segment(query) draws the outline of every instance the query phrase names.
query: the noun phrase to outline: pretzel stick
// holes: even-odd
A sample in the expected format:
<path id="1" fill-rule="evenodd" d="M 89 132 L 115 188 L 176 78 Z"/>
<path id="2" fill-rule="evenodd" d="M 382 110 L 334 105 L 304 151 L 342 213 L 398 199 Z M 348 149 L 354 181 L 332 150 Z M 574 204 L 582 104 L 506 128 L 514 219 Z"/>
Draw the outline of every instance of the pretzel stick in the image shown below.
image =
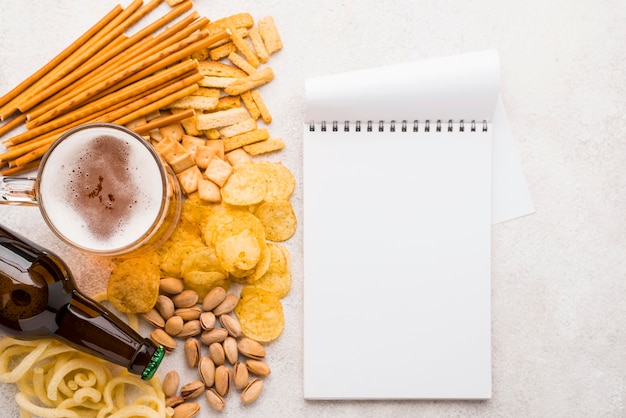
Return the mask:
<path id="1" fill-rule="evenodd" d="M 141 12 L 135 13 L 144 0 L 136 0 L 126 9 L 111 22 L 112 26 L 111 31 L 103 35 L 98 36 L 98 34 L 93 38 L 93 42 L 87 44 L 66 62 L 61 63 L 55 74 L 51 76 L 52 80 L 46 86 L 43 90 L 39 90 L 34 94 L 29 95 L 23 100 L 19 102 L 17 106 L 20 111 L 25 112 L 40 102 L 69 84 L 63 84 L 64 77 L 93 56 L 105 46 L 121 34 L 130 26 L 142 17 Z"/>
<path id="2" fill-rule="evenodd" d="M 140 62 L 161 51 L 183 40 L 195 32 L 200 31 L 208 24 L 208 19 L 204 17 L 197 20 L 189 22 L 188 19 L 183 19 L 172 27 L 165 30 L 155 38 L 141 50 L 136 52 L 132 55 L 125 57 L 120 57 L 107 64 L 103 72 L 98 73 L 97 79 L 101 79 L 106 77 L 118 69 L 120 60 L 124 59 L 124 65 L 127 66 Z"/>
<path id="3" fill-rule="evenodd" d="M 24 114 L 20 114 L 16 116 L 11 120 L 2 126 L 0 128 L 0 137 L 4 135 L 21 124 L 26 121 L 26 115 Z"/>
<path id="4" fill-rule="evenodd" d="M 123 65 L 128 66 L 141 62 L 162 51 L 172 46 L 178 42 L 182 42 L 195 32 L 200 31 L 208 24 L 209 20 L 203 17 L 186 26 L 181 27 L 177 24 L 166 30 L 154 38 L 149 48 L 128 58 Z M 89 83 L 94 83 L 94 81 L 102 80 L 113 75 L 115 71 L 119 71 L 119 65 L 115 62 L 107 67 L 107 73 L 98 75 L 95 80 L 90 80 Z M 141 77 L 136 76 L 131 79 L 124 80 L 118 85 L 112 87 L 100 93 L 99 95 L 104 95 L 109 93 L 113 90 L 131 83 Z M 187 20 L 183 19 L 180 23 Z"/>
<path id="5" fill-rule="evenodd" d="M 131 82 L 150 74 L 171 64 L 181 60 L 180 54 L 176 53 L 180 48 L 190 44 L 194 44 L 197 40 L 204 38 L 208 35 L 208 31 L 201 31 L 170 47 L 151 56 L 147 59 L 117 72 L 114 76 L 99 82 L 94 86 L 70 98 L 64 99 L 60 98 L 61 103 L 57 106 L 35 119 L 31 121 L 31 126 L 35 127 L 53 119 L 59 115 L 84 103 L 99 93 L 118 83 L 123 80 L 128 80 L 133 75 L 146 68 L 152 69 L 147 75 L 145 70 L 139 78 L 134 78 Z M 179 58 L 172 60 L 174 56 Z"/>
<path id="6" fill-rule="evenodd" d="M 97 70 L 85 76 L 72 85 L 69 86 L 29 112 L 29 119 L 34 119 L 49 111 L 73 95 L 83 92 L 100 81 L 105 80 L 107 76 L 112 76 L 123 68 L 126 68 L 139 61 L 128 55 L 124 58 L 125 52 L 108 61 Z M 194 32 L 200 25 L 195 25 L 189 30 L 183 27 L 194 21 L 186 18 L 172 26 L 175 31 L 166 30 L 158 36 L 173 34 L 177 36 L 171 36 L 171 43 L 181 39 Z M 157 38 L 148 39 L 144 42 L 138 42 L 133 46 L 139 46 L 138 51 L 132 51 L 135 56 L 146 49 L 153 50 L 155 54 L 159 49 L 149 48 L 156 42 Z M 110 93 L 112 91 L 131 83 L 123 83 L 98 94 L 94 98 L 98 98 Z M 196 11 L 189 17 L 197 16 Z M 124 59 L 123 65 L 118 62 L 122 59 Z M 209 19 L 203 18 L 207 23 Z M 132 48 L 127 50 L 130 54 Z M 146 57 L 150 56 L 143 54 Z"/>
<path id="7" fill-rule="evenodd" d="M 186 109 L 180 112 L 174 113 L 170 115 L 154 119 L 147 123 L 132 128 L 130 129 L 141 135 L 145 134 L 149 132 L 154 129 L 160 128 L 180 121 L 186 119 L 195 115 L 194 109 Z"/>
<path id="8" fill-rule="evenodd" d="M 41 160 L 38 159 L 21 166 L 10 166 L 10 168 L 5 169 L 0 172 L 1 176 L 13 176 L 28 171 L 32 170 L 37 168 Z"/>
<path id="9" fill-rule="evenodd" d="M 163 71 L 140 80 L 99 99 L 93 101 L 51 120 L 47 123 L 39 126 L 61 126 L 82 118 L 104 109 L 111 109 L 112 106 L 130 97 L 136 96 L 150 89 L 167 84 L 170 81 L 193 70 L 197 71 L 198 65 L 197 61 L 193 60 L 187 60 L 173 66 Z M 27 128 L 31 128 L 28 121 L 26 124 Z"/>
<path id="10" fill-rule="evenodd" d="M 122 11 L 122 7 L 118 4 L 112 10 L 93 26 L 77 39 L 69 46 L 38 70 L 7 93 L 0 98 L 0 106 L 4 106 L 0 110 L 0 121 L 4 120 L 17 110 L 17 106 L 13 106 L 9 105 L 13 99 L 18 99 L 20 94 L 22 93 L 67 58 L 89 39 L 97 33 Z"/>
<path id="11" fill-rule="evenodd" d="M 195 93 L 199 88 L 197 84 L 192 84 L 185 88 L 167 96 L 144 107 L 139 109 L 136 111 L 113 121 L 113 123 L 123 125 L 128 123 L 138 118 L 163 108 L 181 98 Z"/>
<path id="12" fill-rule="evenodd" d="M 49 92 L 56 90 L 54 94 L 50 94 L 36 109 L 30 109 L 28 118 L 33 119 L 54 107 L 54 103 L 58 102 L 59 97 L 66 97 L 68 93 L 75 94 L 79 85 L 81 79 L 86 80 L 94 80 L 98 79 L 97 74 L 102 73 L 105 68 L 110 68 L 112 59 L 138 42 L 168 22 L 174 19 L 191 7 L 191 3 L 187 2 L 180 5 L 181 6 L 186 5 L 186 7 L 176 7 L 169 13 L 160 19 L 144 28 L 132 36 L 120 42 L 113 48 L 106 47 L 82 65 L 77 68 L 61 80 L 55 85 L 50 87 Z M 161 0 L 153 0 L 150 4 L 136 12 L 125 24 L 131 24 L 146 14 L 163 1 Z M 124 29 L 128 25 L 123 25 L 120 29 Z M 47 100 L 52 99 L 52 104 Z M 46 94 L 45 90 L 42 95 Z"/>
<path id="13" fill-rule="evenodd" d="M 139 117 L 144 116 L 169 104 L 187 95 L 189 95 L 198 90 L 198 84 L 192 84 L 185 88 L 156 101 L 151 103 L 147 106 L 139 109 L 134 112 L 112 122 L 121 125 L 127 123 Z M 32 145 L 32 151 L 25 154 L 14 160 L 15 166 L 22 166 L 31 162 L 39 159 L 44 155 L 51 145 L 61 134 L 57 134 L 36 143 Z"/>
<path id="14" fill-rule="evenodd" d="M 88 115 L 83 118 L 48 132 L 41 132 L 34 136 L 28 134 L 30 131 L 13 137 L 3 141 L 3 144 L 8 147 L 11 152 L 17 153 L 16 151 L 28 143 L 41 139 L 49 135 L 69 129 L 75 126 L 94 121 L 98 118 L 114 110 L 127 105 L 142 96 L 155 93 L 163 87 L 161 86 L 157 86 L 135 96 L 130 97 L 116 104 L 111 106 L 111 108 L 101 110 L 91 115 Z M 0 154 L 0 161 L 7 159 L 7 158 L 4 154 Z M 173 80 L 174 81 L 178 81 L 184 78 L 184 75 Z M 14 155 L 9 158 L 16 158 L 16 156 Z"/>
<path id="15" fill-rule="evenodd" d="M 164 105 L 155 108 L 152 104 L 157 103 L 164 103 L 169 104 L 180 98 L 193 93 L 198 89 L 197 83 L 203 76 L 197 72 L 180 80 L 172 83 L 160 89 L 155 93 L 146 95 L 128 105 L 111 112 L 98 119 L 98 121 L 115 123 L 123 125 L 139 117 L 144 116 L 153 111 L 161 109 Z M 173 97 L 178 97 L 171 101 L 163 100 Z M 150 107 L 148 111 L 141 113 L 141 110 Z M 134 115 L 130 118 L 128 115 Z"/>
<path id="16" fill-rule="evenodd" d="M 229 36 L 226 31 L 222 31 L 215 34 L 199 40 L 188 46 L 167 55 L 161 60 L 149 67 L 133 75 L 127 79 L 122 81 L 120 85 L 124 85 L 131 83 L 149 75 L 185 58 L 196 52 L 201 50 Z M 205 32 L 204 30 L 200 32 Z"/>

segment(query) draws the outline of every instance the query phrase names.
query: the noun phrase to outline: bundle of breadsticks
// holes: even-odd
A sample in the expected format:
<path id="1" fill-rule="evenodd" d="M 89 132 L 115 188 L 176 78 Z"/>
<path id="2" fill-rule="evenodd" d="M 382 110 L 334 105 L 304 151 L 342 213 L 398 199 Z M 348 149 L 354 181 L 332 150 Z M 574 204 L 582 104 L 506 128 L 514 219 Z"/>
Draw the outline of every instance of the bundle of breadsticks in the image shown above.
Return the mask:
<path id="1" fill-rule="evenodd" d="M 144 5 L 142 0 L 134 0 L 126 8 L 118 5 L 50 61 L 0 98 L 0 137 L 7 151 L 0 153 L 0 175 L 11 175 L 35 169 L 52 143 L 70 128 L 90 122 L 105 122 L 125 125 L 148 138 L 159 129 L 178 123 L 187 128 L 196 123 L 197 113 L 217 112 L 230 101 L 234 103 L 246 96 L 253 103 L 251 91 L 273 79 L 271 67 L 257 68 L 267 60 L 268 55 L 283 47 L 271 18 L 263 19 L 253 28 L 255 21 L 246 13 L 212 21 L 193 10 L 191 0 L 167 2 L 172 6 L 165 13 L 129 36 L 125 32 L 154 11 L 164 0 L 152 0 Z M 203 70 L 206 61 L 216 61 L 229 58 L 232 69 L 238 71 L 238 77 L 227 74 L 214 74 L 217 69 Z M 269 117 L 259 95 L 256 109 L 264 108 L 264 120 Z M 208 104 L 208 99 L 193 99 L 204 95 L 213 96 L 215 100 Z M 23 132 L 10 136 L 10 131 L 23 126 Z"/>

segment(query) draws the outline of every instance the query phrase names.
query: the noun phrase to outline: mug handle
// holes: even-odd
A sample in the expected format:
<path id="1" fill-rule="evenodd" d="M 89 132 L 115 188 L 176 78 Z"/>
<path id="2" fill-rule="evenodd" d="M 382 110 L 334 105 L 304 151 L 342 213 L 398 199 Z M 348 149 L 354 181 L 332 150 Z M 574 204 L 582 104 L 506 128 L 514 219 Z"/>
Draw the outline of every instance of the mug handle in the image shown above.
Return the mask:
<path id="1" fill-rule="evenodd" d="M 30 177 L 9 177 L 0 177 L 0 204 L 19 205 L 37 205 L 38 203 L 36 193 L 36 178 Z"/>

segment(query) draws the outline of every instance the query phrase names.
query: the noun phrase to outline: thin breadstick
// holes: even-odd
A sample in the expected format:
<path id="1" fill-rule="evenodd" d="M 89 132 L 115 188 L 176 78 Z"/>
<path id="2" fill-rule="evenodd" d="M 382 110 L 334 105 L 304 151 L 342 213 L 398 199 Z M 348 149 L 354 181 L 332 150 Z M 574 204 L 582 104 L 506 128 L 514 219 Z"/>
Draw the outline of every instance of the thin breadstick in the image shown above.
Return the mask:
<path id="1" fill-rule="evenodd" d="M 141 135 L 147 133 L 153 129 L 159 128 L 174 123 L 179 122 L 184 119 L 195 116 L 195 111 L 192 109 L 186 109 L 183 111 L 179 112 L 166 116 L 151 120 L 151 121 L 142 125 L 133 127 L 132 130 L 137 133 Z"/>
<path id="2" fill-rule="evenodd" d="M 174 89 L 174 92 L 158 100 L 151 102 L 146 98 L 147 105 L 142 105 L 135 111 L 112 121 L 112 123 L 123 125 L 137 118 L 163 108 L 177 100 L 188 95 L 192 94 L 198 90 L 197 84 L 195 82 L 180 90 Z M 159 92 L 167 91 L 167 88 Z"/>
<path id="3" fill-rule="evenodd" d="M 23 133 L 3 141 L 3 144 L 8 147 L 11 152 L 19 147 L 29 142 L 38 140 L 48 135 L 56 133 L 57 131 L 66 130 L 72 127 L 82 124 L 95 121 L 100 117 L 114 110 L 127 105 L 138 99 L 138 96 L 134 96 L 112 106 L 111 108 L 102 110 L 93 114 L 48 132 L 48 129 L 36 128 L 37 129 L 41 129 L 34 136 L 32 130 Z M 145 95 L 152 94 L 161 89 L 163 87 L 159 86 L 142 93 L 139 97 Z M 177 81 L 184 78 L 184 76 L 182 76 L 172 81 Z M 0 153 L 0 161 L 3 159 Z"/>
<path id="4" fill-rule="evenodd" d="M 32 99 L 33 101 L 38 100 L 38 103 L 42 102 L 53 96 L 64 89 L 67 91 L 75 91 L 77 86 L 75 82 L 83 77 L 93 77 L 113 58 L 139 41 L 159 27 L 152 24 L 141 30 L 131 37 L 119 42 L 124 37 L 123 33 L 113 40 L 118 43 L 115 47 L 111 48 L 105 44 L 104 48 L 94 54 L 91 58 L 51 86 Z M 163 0 L 154 0 L 144 7 L 138 10 L 112 33 L 113 36 L 118 32 L 125 30 L 128 26 L 133 24 L 155 8 Z M 172 20 L 185 10 L 177 9 L 177 14 L 169 14 L 164 16 Z M 156 23 L 163 25 L 168 22 L 160 19 Z M 28 101 L 25 105 L 32 109 Z M 96 48 L 101 44 L 99 43 L 93 48 Z"/>
<path id="5" fill-rule="evenodd" d="M 21 124 L 26 121 L 26 115 L 24 114 L 20 114 L 16 116 L 11 120 L 2 126 L 0 128 L 0 137 L 4 135 Z"/>
<path id="6" fill-rule="evenodd" d="M 22 166 L 39 159 L 41 159 L 48 149 L 49 149 L 53 142 L 61 136 L 61 134 L 56 134 L 44 140 L 42 144 L 38 147 L 14 160 L 15 166 Z"/>
<path id="7" fill-rule="evenodd" d="M 154 87 L 161 86 L 178 77 L 198 69 L 198 63 L 193 60 L 187 60 L 173 66 L 164 71 L 145 78 L 112 93 L 99 99 L 88 103 L 76 109 L 62 115 L 50 121 L 60 126 L 82 118 L 103 109 L 109 109 L 115 104 L 120 102 L 129 97 L 136 96 Z M 32 129 L 30 122 L 26 122 L 26 128 Z"/>
<path id="8" fill-rule="evenodd" d="M 89 39 L 97 33 L 122 11 L 122 7 L 118 4 L 107 14 L 93 26 L 77 39 L 69 46 L 38 70 L 7 93 L 0 98 L 0 106 L 3 106 L 18 96 L 29 87 L 48 73 L 68 57 Z M 6 109 L 2 108 L 0 111 L 0 121 L 4 120 L 10 115 L 17 111 L 16 105 L 14 109 Z"/>
<path id="9" fill-rule="evenodd" d="M 46 122 L 51 120 L 67 111 L 83 104 L 99 93 L 117 84 L 123 80 L 133 82 L 178 61 L 189 54 L 180 55 L 180 50 L 181 46 L 185 52 L 190 45 L 195 45 L 198 41 L 208 36 L 208 31 L 202 31 L 191 35 L 184 40 L 179 42 L 171 47 L 159 52 L 140 62 L 118 72 L 112 77 L 105 80 L 67 100 L 35 119 L 31 119 L 33 126 L 38 126 Z M 147 68 L 151 69 L 148 71 L 139 72 Z M 130 78 L 137 74 L 142 76 Z"/>
<path id="10" fill-rule="evenodd" d="M 183 40 L 197 30 L 201 30 L 208 23 L 208 19 L 204 17 L 194 22 L 190 25 L 174 32 L 163 40 L 162 35 L 170 34 L 168 30 L 164 31 L 159 37 L 155 38 L 151 48 L 142 53 L 129 58 L 123 66 L 129 66 L 149 57 L 154 54 L 173 45 L 175 43 Z M 123 80 L 118 84 L 94 96 L 96 98 L 108 94 L 117 89 L 133 82 L 140 78 L 145 72 L 145 71 L 139 76 L 135 76 L 126 80 Z M 119 66 L 114 65 L 106 71 L 109 72 L 105 75 L 100 75 L 100 80 L 111 75 L 120 70 Z M 84 90 L 83 85 L 75 91 Z M 90 80 L 91 83 L 98 80 Z"/>
<path id="11" fill-rule="evenodd" d="M 175 83 L 168 88 L 164 88 L 155 93 L 155 97 L 162 97 L 158 100 L 153 100 L 147 96 L 132 104 L 129 108 L 139 108 L 132 113 L 128 113 L 126 108 L 120 112 L 113 112 L 98 119 L 97 121 L 108 122 L 123 125 L 137 118 L 145 115 L 162 108 L 168 104 L 194 92 L 198 89 L 197 84 L 193 83 L 179 90 L 179 83 Z M 36 141 L 32 141 L 23 148 L 20 156 L 16 158 L 9 152 L 0 155 L 0 161 L 12 161 L 17 166 L 21 166 L 41 158 L 49 148 L 50 146 L 63 132 L 60 132 Z M 162 93 L 170 91 L 174 89 L 174 93 L 167 95 L 164 98 Z M 119 113 L 124 114 L 117 119 L 112 120 Z M 190 82 L 194 79 L 191 78 L 185 82 Z M 10 158 L 6 156 L 10 154 Z M 198 75 L 196 78 L 202 76 Z"/>
<path id="12" fill-rule="evenodd" d="M 65 61 L 56 67 L 55 71 L 49 73 L 43 89 L 41 85 L 36 91 L 29 93 L 16 105 L 20 111 L 25 112 L 54 92 L 54 86 L 58 86 L 57 82 L 91 57 L 109 42 L 122 33 L 125 27 L 128 27 L 123 23 L 130 19 L 135 11 L 141 6 L 143 0 L 135 0 L 124 10 L 117 16 L 98 34 L 80 48 Z"/>
<path id="13" fill-rule="evenodd" d="M 40 163 L 42 159 L 38 159 L 21 166 L 13 166 L 5 169 L 0 172 L 1 176 L 13 176 L 19 174 L 36 169 Z"/>

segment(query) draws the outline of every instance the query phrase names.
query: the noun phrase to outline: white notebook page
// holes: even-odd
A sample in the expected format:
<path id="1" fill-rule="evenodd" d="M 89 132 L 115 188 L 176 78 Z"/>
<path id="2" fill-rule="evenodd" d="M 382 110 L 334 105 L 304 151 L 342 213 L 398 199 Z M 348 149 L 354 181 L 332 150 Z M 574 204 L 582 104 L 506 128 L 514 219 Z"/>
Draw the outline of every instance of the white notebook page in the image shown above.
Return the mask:
<path id="1" fill-rule="evenodd" d="M 415 134 L 411 132 L 322 132 L 318 129 L 314 132 L 304 131 L 304 245 L 305 268 L 304 287 L 304 396 L 310 399 L 468 398 L 489 398 L 491 391 L 490 340 L 490 224 L 491 132 L 436 132 Z"/>
<path id="2" fill-rule="evenodd" d="M 492 222 L 492 161 L 493 117 L 498 99 L 498 58 L 493 50 L 479 53 L 340 74 L 307 80 L 307 121 L 316 121 L 315 130 L 304 129 L 304 395 L 308 399 L 485 399 L 491 397 L 490 282 L 490 226 Z M 394 133 L 387 122 L 380 133 L 377 121 L 396 121 Z M 414 120 L 421 121 L 418 133 L 412 130 Z M 368 119 L 373 123 L 372 133 L 365 129 Z M 355 121 L 361 121 L 361 132 L 355 132 Z M 407 121 L 407 132 L 400 130 L 402 120 Z M 488 121 L 489 129 L 482 131 L 482 120 Z M 430 120 L 430 132 L 424 130 L 425 120 Z M 348 133 L 343 129 L 345 121 L 351 121 Z M 477 129 L 471 132 L 470 121 L 476 121 Z M 322 131 L 320 121 L 326 121 L 327 131 Z M 449 119 L 454 122 L 451 132 L 447 128 Z M 461 119 L 466 130 L 459 130 Z"/>

